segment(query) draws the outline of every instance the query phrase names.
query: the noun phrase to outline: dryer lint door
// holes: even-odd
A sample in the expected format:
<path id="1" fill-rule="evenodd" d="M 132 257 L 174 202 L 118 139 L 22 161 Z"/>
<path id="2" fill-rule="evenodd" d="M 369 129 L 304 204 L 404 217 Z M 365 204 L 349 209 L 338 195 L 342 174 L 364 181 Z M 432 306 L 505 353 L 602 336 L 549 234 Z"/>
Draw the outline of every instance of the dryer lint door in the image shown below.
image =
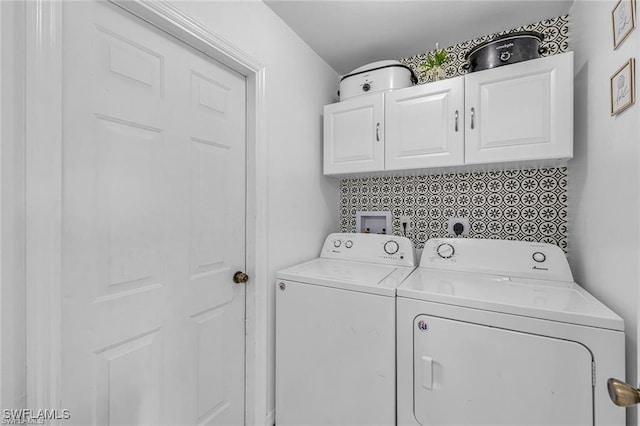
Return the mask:
<path id="1" fill-rule="evenodd" d="M 581 426 L 593 424 L 592 357 L 590 351 L 579 343 L 425 315 L 420 315 L 414 319 L 414 414 L 420 425 L 537 425 Z"/>

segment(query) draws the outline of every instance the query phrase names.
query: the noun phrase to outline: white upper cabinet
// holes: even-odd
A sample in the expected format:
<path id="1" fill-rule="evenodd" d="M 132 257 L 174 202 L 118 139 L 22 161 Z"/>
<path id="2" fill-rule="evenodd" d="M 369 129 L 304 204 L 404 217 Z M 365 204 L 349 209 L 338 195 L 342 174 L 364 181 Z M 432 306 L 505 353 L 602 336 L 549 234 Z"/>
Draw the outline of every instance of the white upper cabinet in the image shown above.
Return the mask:
<path id="1" fill-rule="evenodd" d="M 438 82 L 392 91 L 385 94 L 385 170 L 393 170 L 460 165 L 464 163 L 464 77 L 457 77 Z"/>
<path id="2" fill-rule="evenodd" d="M 465 164 L 471 164 L 571 158 L 573 143 L 573 52 L 562 54 L 469 74 L 465 76 L 465 100 L 467 119 L 465 138 Z"/>
<path id="3" fill-rule="evenodd" d="M 371 95 L 358 97 L 330 105 L 324 106 L 324 174 L 336 174 L 380 171 L 384 169 L 384 113 L 383 92 Z"/>
<path id="4" fill-rule="evenodd" d="M 482 164 L 521 165 L 525 164 L 536 167 L 555 164 L 573 156 L 573 53 L 569 52 L 468 74 L 464 76 L 402 89 L 362 96 L 325 106 L 324 125 L 324 173 L 328 175 Z"/>

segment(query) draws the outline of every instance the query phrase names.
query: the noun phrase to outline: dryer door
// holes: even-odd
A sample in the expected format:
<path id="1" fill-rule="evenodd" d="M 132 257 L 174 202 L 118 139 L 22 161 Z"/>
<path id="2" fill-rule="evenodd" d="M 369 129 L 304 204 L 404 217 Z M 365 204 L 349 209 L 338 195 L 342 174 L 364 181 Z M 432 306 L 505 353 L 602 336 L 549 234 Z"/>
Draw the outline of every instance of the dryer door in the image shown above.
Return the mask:
<path id="1" fill-rule="evenodd" d="M 590 351 L 579 343 L 425 315 L 420 315 L 414 319 L 414 414 L 420 425 L 546 425 L 593 425 L 592 357 Z"/>

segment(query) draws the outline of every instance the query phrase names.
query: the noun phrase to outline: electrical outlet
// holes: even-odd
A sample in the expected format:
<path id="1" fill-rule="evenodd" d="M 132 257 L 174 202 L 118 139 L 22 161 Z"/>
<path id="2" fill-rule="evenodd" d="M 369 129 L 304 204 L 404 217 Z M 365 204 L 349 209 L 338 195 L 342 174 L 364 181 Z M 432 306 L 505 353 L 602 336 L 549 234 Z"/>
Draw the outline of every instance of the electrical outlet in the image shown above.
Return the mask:
<path id="1" fill-rule="evenodd" d="M 466 217 L 456 217 L 454 218 L 450 218 L 448 222 L 448 234 L 451 236 L 468 236 L 470 227 L 469 223 L 469 219 Z M 462 232 L 457 233 L 455 228 L 457 224 L 462 226 Z"/>
<path id="2" fill-rule="evenodd" d="M 404 234 L 405 230 L 407 232 L 409 232 L 411 228 L 411 217 L 409 216 L 401 216 L 400 218 L 401 230 Z M 406 222 L 406 230 L 404 225 Z"/>

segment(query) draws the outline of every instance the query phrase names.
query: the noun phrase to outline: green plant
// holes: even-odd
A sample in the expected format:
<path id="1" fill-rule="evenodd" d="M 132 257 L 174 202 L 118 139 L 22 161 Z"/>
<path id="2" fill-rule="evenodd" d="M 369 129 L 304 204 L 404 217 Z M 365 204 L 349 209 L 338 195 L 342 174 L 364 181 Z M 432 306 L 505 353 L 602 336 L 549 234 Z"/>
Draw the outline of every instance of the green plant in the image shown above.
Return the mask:
<path id="1" fill-rule="evenodd" d="M 426 73 L 425 74 L 427 78 L 431 77 L 431 81 L 439 78 L 444 77 L 444 71 L 443 66 L 450 61 L 447 53 L 445 49 L 437 49 L 432 52 L 427 53 L 426 57 L 426 61 L 421 63 L 420 66 L 421 70 Z"/>

